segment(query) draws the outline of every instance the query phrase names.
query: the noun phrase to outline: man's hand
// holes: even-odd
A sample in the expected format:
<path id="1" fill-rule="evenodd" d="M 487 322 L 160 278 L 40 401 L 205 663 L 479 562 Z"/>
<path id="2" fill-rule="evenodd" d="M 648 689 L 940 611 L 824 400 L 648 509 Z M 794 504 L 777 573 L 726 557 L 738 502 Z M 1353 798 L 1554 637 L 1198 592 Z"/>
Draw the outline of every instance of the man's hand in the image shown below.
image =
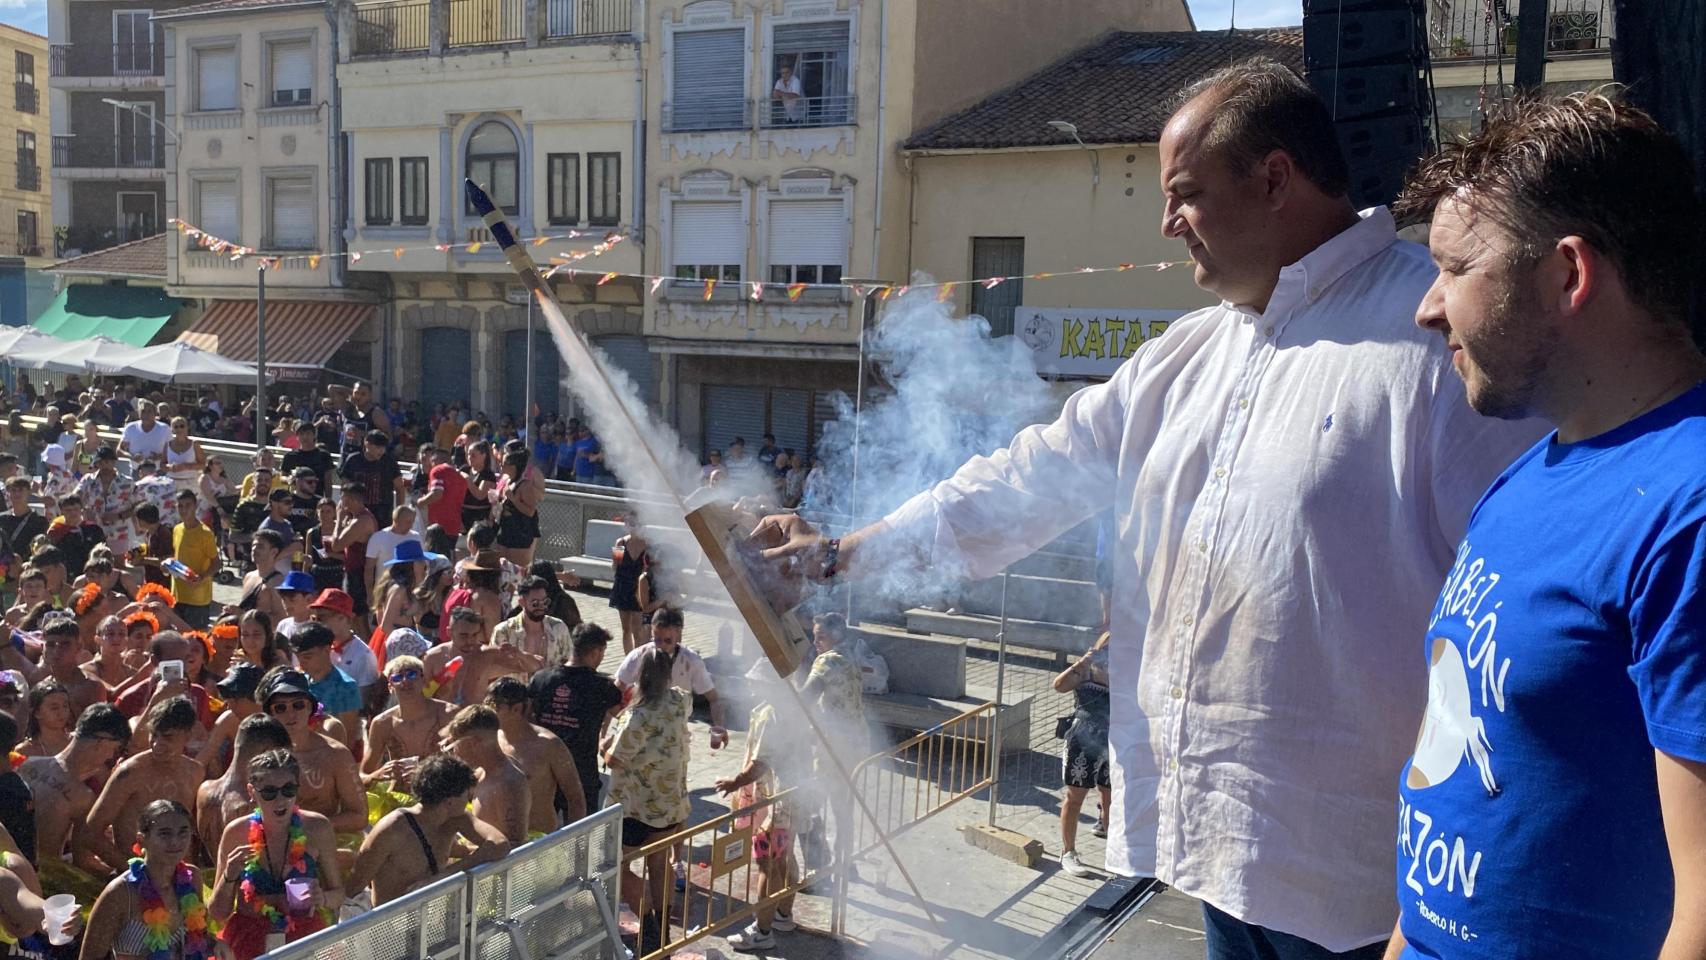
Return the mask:
<path id="1" fill-rule="evenodd" d="M 761 557 L 766 561 L 779 564 L 791 576 L 805 576 L 814 580 L 822 580 L 822 564 L 828 542 L 819 531 L 798 515 L 785 513 L 763 517 L 749 537 L 749 543 L 761 550 Z"/>

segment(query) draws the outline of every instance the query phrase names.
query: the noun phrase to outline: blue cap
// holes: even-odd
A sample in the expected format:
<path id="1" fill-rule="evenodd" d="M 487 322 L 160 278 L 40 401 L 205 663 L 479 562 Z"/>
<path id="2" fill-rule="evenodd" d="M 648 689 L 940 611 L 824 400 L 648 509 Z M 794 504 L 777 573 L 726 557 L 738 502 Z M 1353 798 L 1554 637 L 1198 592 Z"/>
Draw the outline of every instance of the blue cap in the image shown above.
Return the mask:
<path id="1" fill-rule="evenodd" d="M 318 589 L 312 576 L 306 572 L 298 571 L 290 571 L 284 578 L 277 588 L 278 592 L 293 592 L 307 594 L 316 594 Z"/>

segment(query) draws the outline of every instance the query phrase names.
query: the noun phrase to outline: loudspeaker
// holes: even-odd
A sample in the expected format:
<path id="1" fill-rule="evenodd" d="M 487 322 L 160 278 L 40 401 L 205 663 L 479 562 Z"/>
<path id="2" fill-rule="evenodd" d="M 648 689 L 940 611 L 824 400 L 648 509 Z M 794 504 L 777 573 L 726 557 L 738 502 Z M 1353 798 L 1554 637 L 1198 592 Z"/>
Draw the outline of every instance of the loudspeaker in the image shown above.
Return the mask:
<path id="1" fill-rule="evenodd" d="M 1360 208 L 1389 203 L 1396 197 L 1406 171 L 1430 149 L 1425 124 L 1431 113 L 1431 100 L 1426 81 L 1429 57 L 1423 0 L 1304 0 L 1304 60 L 1306 77 L 1331 110 L 1351 174 L 1351 198 Z"/>

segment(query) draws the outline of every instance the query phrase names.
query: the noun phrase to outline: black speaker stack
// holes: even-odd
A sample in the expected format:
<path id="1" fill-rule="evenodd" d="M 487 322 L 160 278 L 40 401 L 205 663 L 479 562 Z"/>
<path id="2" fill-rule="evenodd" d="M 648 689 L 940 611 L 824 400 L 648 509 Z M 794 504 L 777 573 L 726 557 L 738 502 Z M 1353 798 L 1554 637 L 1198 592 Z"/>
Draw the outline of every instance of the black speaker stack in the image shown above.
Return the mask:
<path id="1" fill-rule="evenodd" d="M 1305 76 L 1329 107 L 1350 169 L 1350 196 L 1359 208 L 1389 203 L 1396 197 L 1406 172 L 1429 150 L 1428 127 L 1431 105 L 1427 77 L 1429 52 L 1423 0 L 1304 0 L 1303 34 Z"/>

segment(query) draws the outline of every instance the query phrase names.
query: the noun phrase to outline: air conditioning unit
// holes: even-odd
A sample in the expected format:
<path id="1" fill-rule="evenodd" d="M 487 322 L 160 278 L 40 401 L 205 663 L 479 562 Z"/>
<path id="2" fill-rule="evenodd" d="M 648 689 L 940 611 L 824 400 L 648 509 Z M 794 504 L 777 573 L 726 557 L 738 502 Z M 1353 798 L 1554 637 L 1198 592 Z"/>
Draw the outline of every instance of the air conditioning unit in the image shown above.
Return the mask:
<path id="1" fill-rule="evenodd" d="M 295 89 L 279 89 L 274 91 L 273 98 L 275 106 L 289 106 L 306 105 L 310 103 L 312 92 L 310 88 L 299 88 Z"/>

